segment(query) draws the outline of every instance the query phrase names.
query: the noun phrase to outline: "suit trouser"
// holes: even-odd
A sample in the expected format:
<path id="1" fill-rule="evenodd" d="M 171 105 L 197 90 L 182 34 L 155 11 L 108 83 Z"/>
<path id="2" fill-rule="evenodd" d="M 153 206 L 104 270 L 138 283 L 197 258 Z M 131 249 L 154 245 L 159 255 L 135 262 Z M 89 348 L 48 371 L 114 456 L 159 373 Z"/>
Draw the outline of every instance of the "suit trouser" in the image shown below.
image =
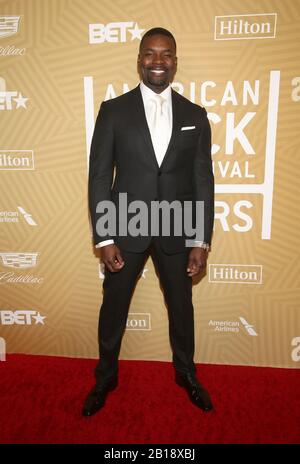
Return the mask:
<path id="1" fill-rule="evenodd" d="M 164 253 L 157 238 L 155 238 L 148 249 L 141 253 L 133 253 L 120 250 L 126 265 L 119 271 L 113 274 L 106 269 L 103 287 L 103 301 L 100 309 L 99 324 L 99 344 L 100 360 L 95 370 L 97 383 L 101 384 L 118 373 L 118 359 L 122 338 L 126 325 L 130 302 L 137 280 L 150 253 L 159 277 L 168 311 L 169 323 L 169 333 L 173 356 L 174 367 L 179 373 L 196 372 L 193 360 L 194 352 L 194 311 L 192 303 L 192 279 L 187 274 L 186 270 L 190 248 L 186 248 L 184 252 L 170 255 Z"/>

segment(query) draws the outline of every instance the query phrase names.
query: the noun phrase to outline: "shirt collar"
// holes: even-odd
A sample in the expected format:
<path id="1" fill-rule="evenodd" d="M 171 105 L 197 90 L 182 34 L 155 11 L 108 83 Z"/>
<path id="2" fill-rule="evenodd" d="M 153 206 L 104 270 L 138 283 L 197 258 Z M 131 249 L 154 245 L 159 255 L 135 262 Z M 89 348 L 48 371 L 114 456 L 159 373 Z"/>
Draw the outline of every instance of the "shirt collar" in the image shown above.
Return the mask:
<path id="1" fill-rule="evenodd" d="M 158 95 L 154 92 L 141 81 L 140 84 L 140 88 L 142 95 L 142 99 L 143 97 L 144 104 L 148 101 L 154 96 L 152 95 Z M 171 86 L 169 85 L 164 91 L 159 94 L 160 95 L 167 100 L 169 106 L 170 103 L 171 104 L 172 99 L 171 98 Z"/>

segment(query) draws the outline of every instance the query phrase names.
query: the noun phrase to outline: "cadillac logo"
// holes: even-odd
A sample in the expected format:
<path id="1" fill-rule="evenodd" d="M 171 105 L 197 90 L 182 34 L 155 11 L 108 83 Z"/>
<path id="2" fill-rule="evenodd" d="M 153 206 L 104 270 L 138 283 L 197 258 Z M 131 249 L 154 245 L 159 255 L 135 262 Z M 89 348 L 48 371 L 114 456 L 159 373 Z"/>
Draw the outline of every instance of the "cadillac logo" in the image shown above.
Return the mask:
<path id="1" fill-rule="evenodd" d="M 17 33 L 19 28 L 20 16 L 0 16 L 0 38 L 3 38 L 8 37 Z"/>

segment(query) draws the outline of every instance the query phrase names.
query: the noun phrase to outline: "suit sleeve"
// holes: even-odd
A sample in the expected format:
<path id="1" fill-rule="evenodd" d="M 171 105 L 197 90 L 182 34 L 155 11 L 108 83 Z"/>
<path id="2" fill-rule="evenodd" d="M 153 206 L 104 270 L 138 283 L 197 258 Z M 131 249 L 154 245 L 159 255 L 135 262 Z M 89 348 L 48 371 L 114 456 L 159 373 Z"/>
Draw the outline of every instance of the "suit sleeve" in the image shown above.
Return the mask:
<path id="1" fill-rule="evenodd" d="M 205 109 L 201 109 L 202 113 L 202 127 L 198 142 L 197 151 L 195 159 L 194 174 L 194 184 L 195 200 L 204 202 L 204 217 L 203 240 L 206 243 L 210 245 L 212 237 L 214 217 L 214 178 L 212 166 L 211 149 L 211 130 Z"/>
<path id="2" fill-rule="evenodd" d="M 111 200 L 111 187 L 113 178 L 114 164 L 114 139 L 112 119 L 106 102 L 102 102 L 97 118 L 92 139 L 90 154 L 89 167 L 88 198 L 89 198 L 89 208 L 93 232 L 94 244 L 113 238 L 108 232 L 102 230 L 99 234 L 99 226 L 97 229 L 97 222 L 103 216 L 104 212 L 97 212 L 97 205 L 101 202 Z"/>

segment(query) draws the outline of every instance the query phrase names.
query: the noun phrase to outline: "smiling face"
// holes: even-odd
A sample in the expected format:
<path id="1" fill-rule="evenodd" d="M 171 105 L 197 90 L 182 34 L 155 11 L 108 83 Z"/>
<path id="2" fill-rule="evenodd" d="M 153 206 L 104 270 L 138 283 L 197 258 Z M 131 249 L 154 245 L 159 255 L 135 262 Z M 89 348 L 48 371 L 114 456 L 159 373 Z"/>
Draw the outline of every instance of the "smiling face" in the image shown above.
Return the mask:
<path id="1" fill-rule="evenodd" d="M 177 61 L 175 44 L 171 37 L 163 35 L 155 35 L 144 38 L 138 57 L 139 72 L 145 85 L 155 92 L 160 93 L 167 88 L 170 82 L 172 82 L 174 75 L 176 71 Z"/>

